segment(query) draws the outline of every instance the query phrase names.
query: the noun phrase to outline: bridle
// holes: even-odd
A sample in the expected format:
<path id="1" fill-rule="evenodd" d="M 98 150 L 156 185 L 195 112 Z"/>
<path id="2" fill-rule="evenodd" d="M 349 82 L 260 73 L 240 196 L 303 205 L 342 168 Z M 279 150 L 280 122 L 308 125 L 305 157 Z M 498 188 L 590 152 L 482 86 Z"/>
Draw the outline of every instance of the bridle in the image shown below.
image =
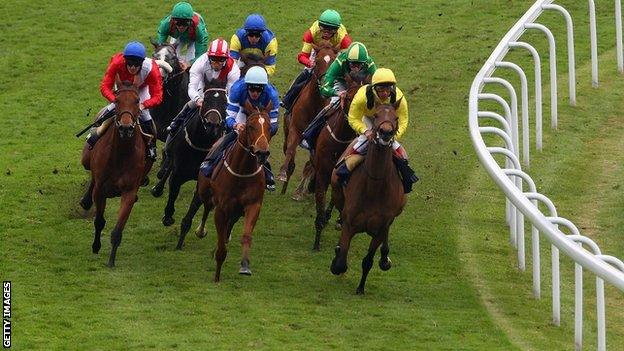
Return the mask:
<path id="1" fill-rule="evenodd" d="M 212 113 L 216 114 L 218 116 L 218 120 L 217 125 L 220 126 L 222 125 L 224 120 L 222 114 L 219 110 L 214 108 L 210 108 L 205 111 L 202 111 L 200 114 L 201 122 L 202 120 L 202 125 L 206 131 L 208 129 L 208 125 L 210 122 L 208 119 L 208 115 Z M 204 91 L 204 98 L 206 93 L 211 92 L 221 92 L 226 95 L 226 89 L 222 88 L 209 88 L 205 90 Z"/>
<path id="2" fill-rule="evenodd" d="M 121 117 L 126 114 L 129 114 L 131 118 L 132 122 L 130 126 L 129 126 L 132 130 L 136 127 L 137 123 L 138 117 L 136 114 L 129 110 L 120 110 L 116 108 L 117 111 L 115 117 L 114 121 L 117 128 L 121 127 L 126 128 L 126 126 L 123 126 L 120 122 Z M 119 89 L 118 88 L 117 94 L 118 96 L 120 92 L 129 91 L 135 93 L 137 100 L 139 97 L 138 93 L 135 89 L 127 87 L 123 87 Z"/>
<path id="3" fill-rule="evenodd" d="M 224 161 L 223 165 L 232 175 L 243 178 L 247 178 L 252 177 L 256 175 L 261 172 L 264 166 L 259 160 L 256 152 L 252 150 L 252 146 L 256 145 L 262 138 L 266 139 L 268 144 L 269 140 L 265 133 L 265 128 L 262 127 L 264 122 L 260 122 L 262 134 L 252 143 L 249 142 L 250 135 L 245 129 L 245 133 L 246 143 L 251 146 L 247 147 L 240 140 L 240 134 L 236 141 L 246 152 L 255 157 L 258 164 L 258 168 L 254 172 L 246 174 L 241 174 L 234 171 L 231 167 L 227 161 L 227 157 Z M 256 106 L 256 111 L 248 116 L 248 121 L 251 116 L 259 115 L 259 117 L 264 119 L 263 114 Z M 267 119 L 270 121 L 267 113 Z"/>

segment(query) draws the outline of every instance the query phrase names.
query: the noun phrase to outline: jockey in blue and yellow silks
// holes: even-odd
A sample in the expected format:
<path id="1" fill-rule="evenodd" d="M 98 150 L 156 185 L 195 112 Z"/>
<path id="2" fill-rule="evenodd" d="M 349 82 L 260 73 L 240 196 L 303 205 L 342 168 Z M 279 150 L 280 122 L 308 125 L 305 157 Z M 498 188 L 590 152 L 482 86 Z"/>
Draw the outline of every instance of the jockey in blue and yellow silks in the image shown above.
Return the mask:
<path id="1" fill-rule="evenodd" d="M 237 81 L 232 87 L 228 96 L 228 104 L 226 109 L 227 117 L 225 121 L 228 132 L 213 145 L 204 162 L 200 167 L 205 176 L 211 176 L 212 171 L 225 150 L 236 140 L 238 133 L 245 125 L 247 116 L 242 107 L 247 100 L 255 107 L 265 108 L 272 103 L 272 108 L 269 113 L 270 121 L 271 125 L 270 130 L 271 136 L 275 135 L 278 129 L 278 122 L 279 96 L 276 88 L 268 82 L 268 76 L 264 68 L 257 66 L 253 66 L 246 74 L 244 78 Z M 275 184 L 268 161 L 265 165 L 265 173 L 267 190 L 271 191 L 275 190 Z"/>
<path id="2" fill-rule="evenodd" d="M 397 131 L 392 144 L 393 152 L 393 159 L 401 176 L 405 193 L 411 192 L 412 186 L 418 179 L 412 169 L 408 166 L 407 153 L 398 141 L 408 128 L 408 103 L 402 91 L 396 85 L 396 79 L 394 73 L 388 68 L 379 68 L 373 74 L 371 84 L 361 87 L 357 92 L 349 108 L 348 121 L 351 127 L 359 136 L 346 153 L 345 160 L 337 165 L 336 173 L 341 183 L 346 184 L 351 173 L 363 160 L 370 140 L 373 136 L 373 120 L 377 104 L 398 104 L 396 111 L 398 119 Z"/>
<path id="3" fill-rule="evenodd" d="M 276 64 L 276 57 L 278 50 L 278 45 L 277 40 L 273 32 L 268 29 L 264 17 L 258 14 L 251 14 L 246 19 L 243 27 L 238 29 L 231 39 L 230 46 L 230 56 L 239 62 L 239 67 L 243 67 L 244 63 L 241 57 L 252 54 L 264 59 L 265 68 L 269 76 L 275 74 Z"/>

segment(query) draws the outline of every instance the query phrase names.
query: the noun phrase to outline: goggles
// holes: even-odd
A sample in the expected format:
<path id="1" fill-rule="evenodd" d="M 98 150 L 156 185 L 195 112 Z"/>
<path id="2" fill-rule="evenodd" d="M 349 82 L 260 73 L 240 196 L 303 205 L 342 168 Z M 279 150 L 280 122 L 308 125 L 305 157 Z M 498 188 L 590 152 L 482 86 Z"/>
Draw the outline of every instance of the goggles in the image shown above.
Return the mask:
<path id="1" fill-rule="evenodd" d="M 247 31 L 247 36 L 257 38 L 261 37 L 261 33 L 259 32 L 253 31 L 249 31 L 248 33 Z"/>
<path id="2" fill-rule="evenodd" d="M 126 57 L 125 60 L 126 65 L 129 66 L 134 67 L 138 67 L 142 66 L 143 60 L 143 59 L 134 58 L 130 58 Z"/>
<path id="3" fill-rule="evenodd" d="M 209 56 L 209 61 L 211 62 L 215 62 L 222 63 L 226 61 L 227 59 L 227 57 Z"/>
<path id="4" fill-rule="evenodd" d="M 189 26 L 190 22 L 190 20 L 188 19 L 174 19 L 176 25 L 179 26 Z"/>
<path id="5" fill-rule="evenodd" d="M 263 85 L 253 84 L 254 85 L 249 84 L 251 85 L 248 85 L 248 90 L 251 92 L 263 92 L 265 86 Z"/>

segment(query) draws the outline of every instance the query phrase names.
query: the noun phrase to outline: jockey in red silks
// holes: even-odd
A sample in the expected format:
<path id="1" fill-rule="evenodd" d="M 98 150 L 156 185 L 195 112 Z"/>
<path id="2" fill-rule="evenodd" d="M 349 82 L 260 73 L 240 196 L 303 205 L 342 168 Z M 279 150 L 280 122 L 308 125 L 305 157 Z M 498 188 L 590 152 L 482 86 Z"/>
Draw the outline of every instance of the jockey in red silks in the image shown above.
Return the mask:
<path id="1" fill-rule="evenodd" d="M 113 55 L 100 86 L 101 93 L 110 103 L 99 113 L 98 120 L 105 120 L 101 127 L 91 131 L 87 139 L 90 149 L 94 146 L 100 135 L 105 131 L 111 120 L 109 117 L 115 114 L 115 82 L 117 77 L 122 81 L 129 81 L 135 83 L 139 88 L 140 110 L 140 124 L 144 133 L 155 135 L 153 124 L 149 110 L 162 102 L 163 93 L 162 86 L 162 78 L 157 64 L 150 58 L 146 58 L 146 48 L 139 42 L 134 41 L 128 43 L 123 52 Z M 152 142 L 149 147 L 148 157 L 156 159 L 156 144 Z"/>

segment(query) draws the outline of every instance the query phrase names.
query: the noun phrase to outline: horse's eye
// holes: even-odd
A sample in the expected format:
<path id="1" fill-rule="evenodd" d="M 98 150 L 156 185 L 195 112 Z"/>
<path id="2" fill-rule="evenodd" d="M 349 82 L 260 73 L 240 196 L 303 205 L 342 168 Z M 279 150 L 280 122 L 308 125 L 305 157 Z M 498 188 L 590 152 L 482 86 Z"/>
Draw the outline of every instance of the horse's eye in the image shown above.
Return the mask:
<path id="1" fill-rule="evenodd" d="M 138 100 L 137 98 L 135 101 L 136 104 L 139 104 L 140 102 L 139 98 Z"/>

